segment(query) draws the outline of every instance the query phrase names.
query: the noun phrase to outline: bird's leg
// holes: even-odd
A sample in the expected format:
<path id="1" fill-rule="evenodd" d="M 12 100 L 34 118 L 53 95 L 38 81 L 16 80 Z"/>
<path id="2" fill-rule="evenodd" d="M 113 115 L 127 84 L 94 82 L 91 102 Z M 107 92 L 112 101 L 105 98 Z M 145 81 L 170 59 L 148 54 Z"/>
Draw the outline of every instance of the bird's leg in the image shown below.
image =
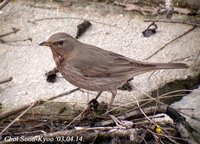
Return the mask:
<path id="1" fill-rule="evenodd" d="M 101 91 L 100 91 L 95 98 L 97 100 L 101 94 L 103 92 Z"/>
<path id="2" fill-rule="evenodd" d="M 111 90 L 112 96 L 110 102 L 108 106 L 108 111 L 110 109 L 116 95 L 117 94 L 117 90 Z"/>
<path id="3" fill-rule="evenodd" d="M 133 86 L 131 82 L 132 79 L 133 81 L 133 78 L 130 79 L 122 86 L 117 89 L 121 90 L 132 91 L 133 90 Z"/>

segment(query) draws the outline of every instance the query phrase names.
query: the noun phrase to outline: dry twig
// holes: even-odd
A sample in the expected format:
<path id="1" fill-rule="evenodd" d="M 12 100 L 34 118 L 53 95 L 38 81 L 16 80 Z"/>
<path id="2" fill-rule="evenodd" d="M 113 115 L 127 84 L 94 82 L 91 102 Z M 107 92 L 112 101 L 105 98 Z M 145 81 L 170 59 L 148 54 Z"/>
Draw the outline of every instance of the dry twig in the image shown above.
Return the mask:
<path id="1" fill-rule="evenodd" d="M 151 14 L 155 15 L 161 13 L 161 15 L 164 11 L 163 12 L 163 7 L 161 6 L 160 8 L 159 6 L 155 7 L 142 5 L 142 6 L 135 4 L 127 4 L 118 2 L 114 2 L 114 4 L 120 6 L 124 7 L 124 10 L 129 11 L 137 11 L 143 14 L 143 15 L 147 15 L 148 13 Z M 183 14 L 187 15 L 192 12 L 190 11 L 192 10 L 190 10 L 186 8 L 174 7 L 170 8 L 174 10 L 172 12 Z M 166 10 L 166 7 L 165 8 Z M 168 11 L 168 8 L 167 9 Z"/>
<path id="2" fill-rule="evenodd" d="M 121 29 L 121 28 L 114 25 L 109 24 L 101 22 L 96 21 L 94 20 L 81 18 L 75 17 L 47 17 L 45 18 L 36 19 L 32 20 L 28 20 L 28 22 L 35 24 L 36 24 L 36 22 L 47 20 L 58 19 L 70 19 L 81 20 L 85 20 L 96 23 L 104 25 L 111 27 L 112 27 L 116 28 Z"/>
<path id="3" fill-rule="evenodd" d="M 0 81 L 0 84 L 6 83 L 10 81 L 12 81 L 13 78 L 11 77 L 4 79 Z"/>
<path id="4" fill-rule="evenodd" d="M 80 88 L 76 88 L 71 90 L 60 94 L 52 97 L 46 100 L 49 100 L 47 101 L 52 100 L 65 96 L 77 91 L 81 89 Z"/>
<path id="5" fill-rule="evenodd" d="M 126 4 L 118 2 L 114 2 L 114 4 L 120 6 L 125 7 L 124 10 L 129 11 L 137 11 L 143 14 L 143 15 L 147 15 L 147 13 L 150 13 L 155 15 L 157 12 L 157 10 L 151 7 L 147 6 L 142 6 L 142 7 L 138 5 L 134 4 Z"/>
<path id="6" fill-rule="evenodd" d="M 35 107 L 37 103 L 37 105 L 42 104 L 45 102 L 40 100 L 39 100 L 35 102 L 34 102 L 30 104 L 29 104 L 22 106 L 10 111 L 1 113 L 0 116 L 0 120 L 4 119 L 12 115 L 14 115 L 22 111 L 27 109 L 28 108 L 33 104 L 34 104 Z"/>
<path id="7" fill-rule="evenodd" d="M 0 10 L 7 5 L 10 1 L 11 0 L 4 0 L 4 1 L 0 3 Z"/>
<path id="8" fill-rule="evenodd" d="M 21 117 L 31 108 L 37 103 L 32 103 L 27 109 L 18 116 L 10 123 L 8 123 L 10 124 L 6 126 L 0 133 L 1 136 L 11 125 L 12 125 Z"/>
<path id="9" fill-rule="evenodd" d="M 198 22 L 194 22 L 191 20 L 189 20 L 185 21 L 187 20 L 173 19 L 145 19 L 144 22 L 156 22 L 171 23 L 176 23 L 190 25 L 196 27 L 200 27 L 200 23 Z"/>
<path id="10" fill-rule="evenodd" d="M 13 33 L 17 33 L 20 29 L 16 28 L 12 28 L 12 31 L 10 32 L 4 33 L 6 34 L 2 34 L 1 33 L 0 38 L 4 37 Z"/>
<path id="11" fill-rule="evenodd" d="M 178 39 L 184 36 L 195 29 L 197 27 L 192 27 L 192 28 L 180 35 L 169 42 L 165 44 L 165 45 L 160 48 L 155 52 L 145 59 L 143 60 L 148 60 L 149 59 L 158 53 L 162 50 L 167 46 Z"/>
<path id="12" fill-rule="evenodd" d="M 50 98 L 46 100 L 38 100 L 34 102 L 20 107 L 16 108 L 13 110 L 6 112 L 1 113 L 0 116 L 0 120 L 1 120 L 15 114 L 27 109 L 29 107 L 34 103 L 37 103 L 33 106 L 37 106 L 43 104 L 48 101 L 53 100 L 60 97 L 71 94 L 72 93 L 79 90 L 79 88 L 77 88 L 72 90 L 71 90 L 67 92 L 65 92 Z"/>
<path id="13" fill-rule="evenodd" d="M 186 94 L 177 94 L 175 93 L 184 92 L 191 92 L 191 90 L 175 90 L 177 91 L 173 91 L 163 94 L 156 98 L 151 97 L 153 98 L 151 98 L 140 100 L 139 103 L 144 102 L 146 102 L 142 104 L 141 107 L 154 101 L 164 99 L 177 97 L 181 97 L 185 95 Z M 135 102 L 126 103 L 122 105 L 116 106 L 118 107 L 113 108 L 106 113 L 109 113 L 117 109 L 121 109 L 120 108 L 132 105 L 133 105 L 137 102 L 133 101 Z M 131 111 L 139 108 L 137 107 L 133 108 L 135 109 L 128 110 Z"/>
<path id="14" fill-rule="evenodd" d="M 28 41 L 32 42 L 32 38 L 29 37 L 25 39 L 13 40 L 6 41 L 3 43 L 8 42 L 21 42 Z"/>
<path id="15" fill-rule="evenodd" d="M 139 109 L 144 116 L 145 116 L 147 120 L 151 122 L 152 124 L 157 125 L 155 122 L 150 119 L 142 109 L 138 101 L 137 100 L 137 99 L 134 95 L 134 98 L 136 102 L 136 104 L 137 104 Z M 156 105 L 156 107 L 157 107 L 157 106 Z M 155 111 L 156 111 L 156 110 L 155 109 Z"/>
<path id="16" fill-rule="evenodd" d="M 80 114 L 71 121 L 68 125 L 63 128 L 64 129 L 68 128 L 71 124 L 72 124 L 79 118 L 87 111 L 88 111 L 89 107 L 88 105 Z"/>
<path id="17" fill-rule="evenodd" d="M 60 136 L 75 137 L 81 138 L 81 136 L 83 141 L 84 139 L 84 142 L 91 141 L 93 141 L 96 136 L 98 136 L 96 135 L 110 138 L 108 137 L 128 137 L 132 135 L 135 135 L 132 137 L 136 138 L 131 141 L 139 141 L 140 136 L 138 134 L 142 132 L 142 130 L 138 129 L 132 129 L 134 128 L 128 129 L 123 129 L 119 127 L 96 127 L 92 128 L 84 127 L 77 127 L 77 129 L 75 130 L 71 130 L 59 131 L 47 134 L 39 135 L 31 137 L 27 137 L 27 138 L 32 139 L 39 137 L 48 138 L 56 137 Z M 76 141 L 79 142 L 77 141 L 81 142 L 81 140 Z"/>

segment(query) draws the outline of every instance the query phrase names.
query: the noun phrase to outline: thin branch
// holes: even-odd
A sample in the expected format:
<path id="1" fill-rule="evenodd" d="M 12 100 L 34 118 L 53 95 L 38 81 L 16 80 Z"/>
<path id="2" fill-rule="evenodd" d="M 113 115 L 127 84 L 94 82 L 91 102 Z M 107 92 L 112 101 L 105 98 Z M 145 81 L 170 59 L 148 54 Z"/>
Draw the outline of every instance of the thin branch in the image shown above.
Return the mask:
<path id="1" fill-rule="evenodd" d="M 89 106 L 87 106 L 82 112 L 71 121 L 68 125 L 63 128 L 64 129 L 68 128 L 72 123 L 73 123 L 86 112 L 89 108 Z"/>
<path id="2" fill-rule="evenodd" d="M 145 92 L 143 91 L 134 84 L 133 85 L 134 87 L 143 94 L 152 100 L 153 100 L 159 103 L 166 105 L 166 104 L 163 103 L 158 100 L 159 99 L 154 98 Z"/>
<path id="3" fill-rule="evenodd" d="M 118 127 L 126 129 L 125 125 L 121 122 L 119 121 L 121 120 L 117 119 L 114 115 L 109 115 L 114 122 L 115 122 L 116 126 L 118 126 Z"/>
<path id="4" fill-rule="evenodd" d="M 4 43 L 13 42 L 21 42 L 28 41 L 32 42 L 32 38 L 28 37 L 29 38 L 16 40 L 4 41 Z"/>
<path id="5" fill-rule="evenodd" d="M 137 110 L 133 110 L 129 112 L 126 112 L 126 113 L 119 116 L 117 116 L 117 119 L 123 120 L 133 118 L 142 116 L 144 115 L 140 113 L 142 112 L 137 108 Z M 143 112 L 148 115 L 149 115 L 153 114 L 155 110 L 160 113 L 166 113 L 167 107 L 169 106 L 162 105 L 157 106 L 159 107 L 154 106 L 146 108 L 143 109 Z M 101 126 L 105 126 L 112 125 L 114 123 L 113 120 L 107 120 L 103 121 L 99 123 L 97 124 Z"/>
<path id="6" fill-rule="evenodd" d="M 50 98 L 46 100 L 38 100 L 32 103 L 19 107 L 10 111 L 1 113 L 0 116 L 0 120 L 1 120 L 10 116 L 18 113 L 26 109 L 31 105 L 34 103 L 37 103 L 37 105 L 34 105 L 34 107 L 40 105 L 45 103 L 43 102 L 45 102 L 56 99 L 57 98 L 67 95 L 68 95 L 80 89 L 78 88 L 71 90 L 67 92 L 65 92 Z"/>
<path id="7" fill-rule="evenodd" d="M 145 59 L 143 60 L 148 60 L 149 59 L 158 53 L 162 50 L 167 46 L 178 39 L 184 36 L 195 29 L 197 27 L 192 27 L 192 28 L 180 35 L 169 42 L 167 43 L 155 52 Z"/>
<path id="8" fill-rule="evenodd" d="M 32 20 L 28 20 L 28 22 L 35 24 L 36 24 L 36 22 L 47 20 L 58 19 L 70 19 L 81 20 L 85 20 L 100 24 L 105 25 L 111 27 L 117 28 L 121 29 L 121 28 L 114 25 L 109 24 L 101 22 L 95 21 L 96 20 L 87 19 L 76 17 L 48 17 L 44 18 L 36 19 Z"/>
<path id="9" fill-rule="evenodd" d="M 200 27 L 200 23 L 197 23 L 196 21 L 196 23 L 189 20 L 188 21 L 177 19 L 145 19 L 144 22 L 156 22 L 171 23 L 176 23 L 190 25 L 196 27 Z"/>
<path id="10" fill-rule="evenodd" d="M 4 0 L 4 1 L 0 3 L 0 10 L 7 5 L 10 1 L 11 0 Z"/>
<path id="11" fill-rule="evenodd" d="M 135 11 L 139 12 L 144 15 L 148 15 L 146 14 L 150 13 L 154 15 L 157 13 L 157 10 L 149 6 L 145 6 L 145 5 L 142 6 L 134 4 L 126 4 L 118 2 L 114 2 L 115 5 L 124 7 L 124 10 L 129 11 Z"/>
<path id="12" fill-rule="evenodd" d="M 64 96 L 67 95 L 68 95 L 79 90 L 80 90 L 80 88 L 76 88 L 71 90 L 60 94 L 52 97 L 46 100 L 50 101 L 48 100 L 53 100 Z"/>
<path id="13" fill-rule="evenodd" d="M 200 49 L 194 61 L 194 63 L 196 63 L 200 55 Z"/>
<path id="14" fill-rule="evenodd" d="M 18 116 L 10 123 L 0 132 L 0 136 L 1 135 L 12 125 L 18 120 L 19 120 L 19 118 L 23 116 L 27 111 L 35 105 L 36 105 L 36 103 L 32 103 L 27 109 Z"/>
<path id="15" fill-rule="evenodd" d="M 12 28 L 12 31 L 10 32 L 4 33 L 6 34 L 2 34 L 1 33 L 0 38 L 4 37 L 13 33 L 16 33 L 21 29 L 17 28 Z"/>
<path id="16" fill-rule="evenodd" d="M 175 90 L 177 91 L 172 91 L 159 96 L 160 97 L 154 98 L 144 99 L 139 101 L 141 104 L 141 102 L 145 102 L 150 103 L 156 100 L 157 99 L 158 100 L 165 99 L 173 97 L 181 97 L 186 95 L 184 94 L 175 94 L 173 93 L 184 92 L 191 92 L 191 90 Z M 118 107 L 113 108 L 106 113 L 109 113 L 117 109 L 128 106 L 135 104 L 137 102 L 133 101 L 135 102 L 126 103 L 122 105 L 116 106 Z M 141 106 L 145 105 L 145 103 L 141 105 Z M 139 108 L 137 107 L 138 108 L 133 108 L 135 109 Z M 172 95 L 169 94 L 174 94 Z"/>
<path id="17" fill-rule="evenodd" d="M 11 77 L 4 79 L 0 81 L 0 84 L 6 83 L 10 81 L 12 81 L 13 78 Z"/>
<path id="18" fill-rule="evenodd" d="M 27 109 L 28 108 L 34 103 L 35 105 L 33 106 L 36 106 L 35 102 L 36 104 L 37 102 L 37 106 L 38 105 L 42 103 L 43 105 L 44 101 L 39 100 L 37 101 L 36 101 L 30 104 L 25 105 L 10 111 L 1 113 L 0 116 L 0 120 L 1 120 L 8 117 L 12 115 L 14 115 L 22 111 Z"/>
<path id="19" fill-rule="evenodd" d="M 77 129 L 75 130 L 71 130 L 59 131 L 51 133 L 34 136 L 28 137 L 25 138 L 29 139 L 33 139 L 38 137 L 49 138 L 60 136 L 74 137 L 75 136 L 79 138 L 82 137 L 82 140 L 85 142 L 92 141 L 98 134 L 98 136 L 115 137 L 122 137 L 126 136 L 128 137 L 133 134 L 134 138 L 132 141 L 138 141 L 139 137 L 140 139 L 139 133 L 140 133 L 144 130 L 139 129 L 135 128 L 137 129 L 130 128 L 132 129 L 124 129 L 117 127 L 95 127 L 91 128 L 85 127 L 77 127 Z"/>
<path id="20" fill-rule="evenodd" d="M 142 109 L 136 97 L 134 95 L 134 98 L 139 108 L 139 109 L 143 115 L 147 118 L 147 120 L 151 122 L 152 124 L 157 125 L 157 124 L 148 117 Z M 156 107 L 157 107 L 157 106 L 156 105 Z M 156 112 L 156 109 L 155 110 Z"/>

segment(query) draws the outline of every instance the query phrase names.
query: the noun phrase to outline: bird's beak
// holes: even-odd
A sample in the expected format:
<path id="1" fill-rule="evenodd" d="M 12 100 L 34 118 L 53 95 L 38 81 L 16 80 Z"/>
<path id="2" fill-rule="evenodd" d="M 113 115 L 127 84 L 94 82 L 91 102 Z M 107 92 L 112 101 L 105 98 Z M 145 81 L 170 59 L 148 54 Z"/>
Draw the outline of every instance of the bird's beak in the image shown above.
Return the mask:
<path id="1" fill-rule="evenodd" d="M 43 42 L 42 42 L 38 45 L 43 46 L 50 46 L 52 44 L 49 42 L 45 41 Z"/>

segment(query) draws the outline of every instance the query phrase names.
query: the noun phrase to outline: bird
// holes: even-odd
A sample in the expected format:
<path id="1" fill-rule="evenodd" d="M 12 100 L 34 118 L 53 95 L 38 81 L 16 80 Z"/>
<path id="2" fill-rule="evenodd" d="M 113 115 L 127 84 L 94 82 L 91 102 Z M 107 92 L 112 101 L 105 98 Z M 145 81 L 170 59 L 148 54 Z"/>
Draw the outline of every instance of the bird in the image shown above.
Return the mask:
<path id="1" fill-rule="evenodd" d="M 149 72 L 162 69 L 187 69 L 189 66 L 183 63 L 151 63 L 138 61 L 124 56 L 89 44 L 83 43 L 66 33 L 62 32 L 58 32 L 49 37 L 47 40 L 39 44 L 41 46 L 46 46 L 50 48 L 56 65 L 59 71 L 65 79 L 73 85 L 78 87 L 84 89 L 91 91 L 96 91 L 100 93 L 104 91 L 108 91 L 111 92 L 112 96 L 108 106 L 108 110 L 111 106 L 117 93 L 117 89 L 121 87 L 136 76 Z"/>

